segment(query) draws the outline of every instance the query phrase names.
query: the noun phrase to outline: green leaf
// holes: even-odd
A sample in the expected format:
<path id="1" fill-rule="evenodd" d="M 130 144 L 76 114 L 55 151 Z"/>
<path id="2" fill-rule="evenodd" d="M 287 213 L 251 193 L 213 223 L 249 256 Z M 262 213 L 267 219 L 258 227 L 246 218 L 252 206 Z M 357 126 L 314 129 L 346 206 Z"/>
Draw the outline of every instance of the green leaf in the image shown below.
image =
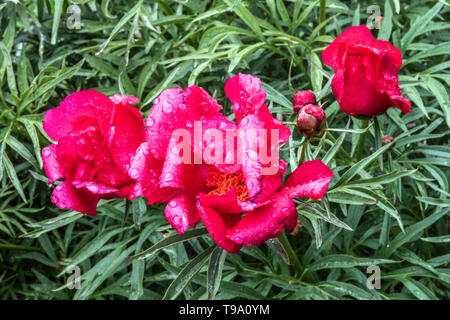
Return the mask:
<path id="1" fill-rule="evenodd" d="M 234 56 L 229 66 L 228 71 L 228 72 L 232 72 L 237 65 L 238 65 L 240 61 L 244 59 L 249 55 L 261 48 L 264 47 L 265 43 L 260 42 L 252 45 L 247 46 L 247 47 Z"/>
<path id="2" fill-rule="evenodd" d="M 38 162 L 40 170 L 44 164 L 42 163 L 41 150 L 38 135 L 35 127 L 33 123 L 25 119 L 17 119 L 21 122 L 22 122 L 32 142 L 34 151 L 35 152 L 35 156 Z"/>
<path id="3" fill-rule="evenodd" d="M 55 5 L 54 11 L 52 29 L 51 40 L 51 44 L 55 46 L 56 42 L 58 34 L 58 30 L 62 13 L 63 8 L 64 0 L 54 0 L 54 7 Z"/>
<path id="4" fill-rule="evenodd" d="M 226 4 L 231 7 L 234 12 L 243 20 L 250 29 L 254 31 L 258 38 L 262 40 L 264 39 L 264 37 L 261 30 L 259 21 L 256 18 L 248 9 L 241 4 L 233 5 L 231 0 L 224 0 Z"/>
<path id="5" fill-rule="evenodd" d="M 325 281 L 327 282 L 323 282 L 319 283 L 319 286 L 323 288 L 329 288 L 333 290 L 355 298 L 359 300 L 373 300 L 374 298 L 370 293 L 352 284 L 343 282 L 335 281 Z"/>
<path id="6" fill-rule="evenodd" d="M 126 23 L 130 20 L 137 14 L 139 14 L 141 8 L 142 2 L 142 0 L 141 0 L 137 2 L 135 6 L 128 11 L 119 21 L 115 26 L 111 32 L 109 38 L 100 45 L 99 49 L 96 53 L 96 56 L 97 55 L 101 54 L 108 45 L 122 29 Z"/>
<path id="7" fill-rule="evenodd" d="M 21 184 L 20 181 L 17 176 L 16 171 L 13 165 L 8 157 L 4 152 L 2 156 L 4 166 L 7 174 L 14 187 L 17 191 L 20 196 L 25 203 L 28 203 Z"/>
<path id="8" fill-rule="evenodd" d="M 422 232 L 428 227 L 447 214 L 450 210 L 450 209 L 443 209 L 437 210 L 437 208 L 433 214 L 418 222 L 406 228 L 404 233 L 398 234 L 391 242 L 388 247 L 381 250 L 377 255 L 384 258 L 388 258 L 390 256 L 400 247 L 404 244 L 409 242 Z"/>
<path id="9" fill-rule="evenodd" d="M 447 199 L 442 199 L 427 197 L 417 197 L 418 200 L 424 203 L 426 203 L 434 206 L 443 207 L 450 207 L 450 201 Z"/>
<path id="10" fill-rule="evenodd" d="M 279 255 L 284 260 L 286 264 L 291 264 L 288 253 L 287 253 L 282 244 L 278 238 L 273 238 L 266 241 L 265 242 L 266 245 L 272 250 Z"/>
<path id="11" fill-rule="evenodd" d="M 34 167 L 39 170 L 39 166 L 36 160 L 27 148 L 19 141 L 11 135 L 8 135 L 5 140 L 7 144 L 21 156 Z"/>
<path id="12" fill-rule="evenodd" d="M 348 182 L 363 169 L 380 155 L 389 149 L 392 145 L 392 143 L 389 143 L 376 151 L 368 157 L 361 160 L 354 165 L 343 174 L 339 180 L 331 189 L 335 189 L 342 185 L 346 184 Z"/>
<path id="13" fill-rule="evenodd" d="M 316 95 L 319 95 L 322 89 L 323 74 L 322 73 L 322 64 L 321 60 L 318 55 L 312 52 L 311 53 L 310 57 L 311 71 L 311 78 L 312 86 L 313 90 Z"/>
<path id="14" fill-rule="evenodd" d="M 430 91 L 434 94 L 440 105 L 442 110 L 448 127 L 450 128 L 450 102 L 447 90 L 439 81 L 434 79 L 435 78 L 427 77 L 424 79 Z"/>
<path id="15" fill-rule="evenodd" d="M 414 39 L 427 25 L 439 11 L 440 11 L 444 4 L 439 1 L 424 15 L 418 17 L 414 23 L 409 29 L 407 33 L 403 37 L 401 43 L 403 50 L 406 50 L 407 48 Z"/>
<path id="16" fill-rule="evenodd" d="M 207 228 L 199 228 L 197 229 L 187 231 L 182 235 L 175 234 L 177 235 L 170 236 L 161 240 L 148 249 L 144 251 L 133 256 L 129 257 L 129 259 L 146 259 L 152 256 L 157 252 L 162 249 L 180 243 L 208 234 Z"/>
<path id="17" fill-rule="evenodd" d="M 176 279 L 170 284 L 165 293 L 163 300 L 174 300 L 183 292 L 186 287 L 192 280 L 197 274 L 206 262 L 215 248 L 216 248 L 216 245 L 213 245 L 198 255 L 190 261 L 185 266 L 178 275 Z"/>
<path id="18" fill-rule="evenodd" d="M 180 77 L 180 73 L 184 71 L 184 68 L 185 70 L 189 63 L 188 61 L 187 63 L 178 65 L 178 66 L 171 70 L 169 74 L 147 95 L 142 104 L 144 106 L 148 105 L 151 102 L 164 90 L 173 82 L 176 77 Z"/>
<path id="19" fill-rule="evenodd" d="M 392 22 L 393 15 L 392 8 L 390 4 L 390 0 L 386 0 L 385 2 L 384 9 L 384 14 L 383 19 L 380 30 L 379 30 L 377 39 L 382 40 L 389 41 L 391 34 L 393 25 Z"/>
<path id="20" fill-rule="evenodd" d="M 219 289 L 222 277 L 222 273 L 224 265 L 225 260 L 227 255 L 227 251 L 217 246 L 211 254 L 208 266 L 207 273 L 207 285 L 208 299 L 213 299 L 217 293 Z"/>
<path id="21" fill-rule="evenodd" d="M 282 106 L 287 109 L 291 110 L 292 108 L 292 102 L 288 100 L 285 96 L 275 89 L 268 84 L 263 82 L 262 83 L 263 89 L 266 91 L 268 100 L 278 104 Z"/>
<path id="22" fill-rule="evenodd" d="M 450 243 L 450 235 L 443 235 L 445 236 L 441 236 L 431 237 L 422 238 L 420 239 L 427 242 L 436 243 Z"/>
<path id="23" fill-rule="evenodd" d="M 417 298 L 421 300 L 438 300 L 438 299 L 434 294 L 433 292 L 420 282 L 415 280 L 411 278 L 401 278 L 400 280 L 409 291 Z"/>
<path id="24" fill-rule="evenodd" d="M 418 170 L 405 170 L 397 169 L 385 174 L 377 176 L 372 178 L 356 180 L 350 182 L 346 185 L 351 187 L 358 186 L 374 186 L 378 184 L 388 184 L 393 182 L 401 178 L 407 176 L 409 176 Z"/>
<path id="25" fill-rule="evenodd" d="M 334 254 L 323 257 L 309 266 L 307 270 L 312 271 L 324 269 L 345 268 L 351 268 L 359 266 L 367 266 L 387 264 L 394 263 L 398 263 L 398 261 L 387 259 L 382 259 L 366 258 L 350 256 L 350 255 L 339 254 L 333 255 Z"/>
<path id="26" fill-rule="evenodd" d="M 16 83 L 15 76 L 12 64 L 12 61 L 8 50 L 5 45 L 1 40 L 0 43 L 0 51 L 2 54 L 3 58 L 1 62 L 2 62 L 2 66 L 0 68 L 0 78 L 3 79 L 3 74 L 4 69 L 2 68 L 6 68 L 7 76 L 7 82 L 10 90 L 12 94 L 17 96 L 18 94 Z"/>

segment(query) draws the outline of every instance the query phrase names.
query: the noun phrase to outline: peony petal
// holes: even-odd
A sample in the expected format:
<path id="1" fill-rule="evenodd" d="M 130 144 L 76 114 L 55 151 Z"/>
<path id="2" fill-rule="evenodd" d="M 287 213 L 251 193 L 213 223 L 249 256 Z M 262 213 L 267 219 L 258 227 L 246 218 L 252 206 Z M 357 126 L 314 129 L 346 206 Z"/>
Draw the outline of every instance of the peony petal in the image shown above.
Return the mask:
<path id="1" fill-rule="evenodd" d="M 225 194 L 219 195 L 203 195 L 202 198 L 205 204 L 209 207 L 219 212 L 229 214 L 241 214 L 243 211 L 237 199 L 236 189 L 229 189 Z"/>
<path id="2" fill-rule="evenodd" d="M 91 180 L 94 176 L 96 172 L 94 164 L 94 152 L 87 139 L 79 135 L 68 135 L 61 138 L 55 148 L 56 157 L 65 173 L 65 177 L 69 179 L 84 180 Z"/>
<path id="3" fill-rule="evenodd" d="M 260 79 L 251 75 L 239 73 L 237 75 L 227 80 L 224 89 L 228 98 L 232 103 L 238 125 L 244 116 L 257 114 L 267 97 L 266 93 L 263 89 Z"/>
<path id="4" fill-rule="evenodd" d="M 49 137 L 55 141 L 59 141 L 60 138 L 71 133 L 74 133 L 84 129 L 89 126 L 96 123 L 96 117 L 111 119 L 111 112 L 113 108 L 113 104 L 108 97 L 94 90 L 83 90 L 81 91 L 75 92 L 65 98 L 58 107 L 47 111 L 44 115 L 43 127 Z M 95 112 L 94 108 L 102 111 L 101 113 Z"/>
<path id="5" fill-rule="evenodd" d="M 282 184 L 283 176 L 281 172 L 277 173 L 279 174 L 271 175 L 264 175 L 262 178 L 261 185 L 262 191 L 258 196 L 258 197 L 254 199 L 254 202 L 261 203 L 271 199 L 274 194 L 280 189 Z"/>
<path id="6" fill-rule="evenodd" d="M 269 175 L 278 175 L 282 170 L 283 164 L 279 157 L 279 144 L 287 142 L 290 135 L 290 130 L 282 124 L 280 120 L 273 118 L 268 109 L 264 104 L 257 115 L 246 116 L 240 123 L 238 128 L 239 132 L 238 137 L 241 149 L 237 151 L 242 156 L 242 169 L 250 199 L 254 201 L 260 196 L 263 191 L 262 181 L 264 176 Z"/>
<path id="7" fill-rule="evenodd" d="M 302 197 L 310 197 L 315 200 L 322 198 L 325 194 L 328 188 L 329 183 L 334 173 L 320 160 L 314 160 L 312 161 L 307 161 L 297 168 L 289 177 L 283 187 L 281 192 L 286 194 L 289 198 Z"/>
<path id="8" fill-rule="evenodd" d="M 162 160 L 155 159 L 152 155 L 149 143 L 143 142 L 137 150 L 135 156 L 130 160 L 129 176 L 136 181 L 129 195 L 129 200 L 139 196 L 144 196 L 148 199 L 149 205 L 156 203 L 166 202 L 180 193 L 170 187 L 164 188 L 159 188 L 159 179 L 163 164 Z"/>
<path id="9" fill-rule="evenodd" d="M 392 104 L 397 108 L 399 108 L 402 112 L 407 113 L 409 113 L 411 110 L 411 101 L 401 96 L 393 95 L 390 96 Z"/>
<path id="10" fill-rule="evenodd" d="M 189 159 L 187 164 L 184 163 L 182 155 L 176 147 L 177 147 L 179 143 L 178 139 L 171 138 L 169 142 L 165 159 L 159 180 L 160 187 L 162 188 L 166 187 L 177 188 L 183 188 L 183 180 L 185 168 L 190 165 L 191 159 L 190 161 L 191 156 L 189 153 Z M 186 143 L 190 144 L 190 140 Z"/>
<path id="11" fill-rule="evenodd" d="M 128 102 L 137 102 L 137 98 L 133 97 L 122 97 L 120 103 L 115 103 L 115 111 L 112 120 L 112 125 L 106 129 L 106 141 L 112 156 L 119 167 L 126 172 L 128 166 L 129 166 L 131 156 L 135 154 L 136 150 L 145 139 L 145 133 L 144 122 L 140 111 L 136 108 L 131 106 Z M 119 101 L 118 97 L 116 97 L 115 101 Z"/>
<path id="12" fill-rule="evenodd" d="M 42 157 L 44 170 L 48 178 L 48 183 L 51 185 L 57 180 L 64 178 L 64 170 L 60 165 L 57 160 L 56 153 L 56 149 L 57 145 L 53 144 L 49 146 L 42 149 Z"/>
<path id="13" fill-rule="evenodd" d="M 71 182 L 73 186 L 74 186 L 78 189 L 84 188 L 86 189 L 93 194 L 98 195 L 115 195 L 118 197 L 124 196 L 119 194 L 120 192 L 119 188 L 114 188 L 103 184 L 90 181 L 84 181 L 72 180 Z"/>
<path id="14" fill-rule="evenodd" d="M 200 192 L 206 191 L 203 179 L 199 178 L 199 172 L 198 168 L 205 159 L 204 152 L 208 146 L 203 143 L 203 138 L 208 131 L 214 129 L 220 134 L 220 138 L 226 139 L 225 130 L 235 131 L 236 125 L 225 117 L 219 112 L 222 107 L 204 90 L 196 86 L 190 86 L 183 91 L 179 88 L 165 90 L 155 101 L 154 105 L 146 121 L 147 131 L 146 155 L 145 160 L 133 161 L 131 166 L 135 172 L 129 171 L 131 177 L 142 177 L 134 188 L 132 197 L 145 194 L 151 197 L 150 204 L 162 199 L 155 199 L 155 195 L 159 194 L 153 180 L 157 179 L 160 188 L 167 188 L 178 189 L 194 197 Z M 217 162 L 222 169 L 240 170 L 240 168 L 230 167 L 223 164 L 225 151 L 221 150 L 213 150 L 223 156 Z M 136 168 L 141 162 L 145 162 L 145 172 L 138 174 Z M 210 164 L 214 164 L 216 160 L 206 157 Z M 138 159 L 143 157 L 137 155 Z M 226 143 L 222 143 L 223 148 Z"/>
<path id="15" fill-rule="evenodd" d="M 197 209 L 193 200 L 186 195 L 183 194 L 176 197 L 169 201 L 165 209 L 165 217 L 177 231 L 181 235 L 186 231 L 189 226 L 194 227 L 200 219 Z"/>
<path id="16" fill-rule="evenodd" d="M 74 186 L 68 181 L 64 181 L 55 188 L 52 195 L 52 201 L 58 208 L 63 209 L 69 209 L 93 216 L 97 215 L 96 214 L 96 207 L 98 202 L 100 198 L 90 192 L 86 188 L 78 189 Z"/>
<path id="17" fill-rule="evenodd" d="M 297 218 L 297 210 L 292 200 L 282 193 L 278 193 L 274 197 L 273 201 L 268 205 L 260 207 L 252 211 L 246 213 L 244 217 L 230 230 L 227 232 L 226 236 L 237 243 L 244 244 L 248 246 L 261 244 L 269 239 L 278 237 L 286 223 L 290 228 L 293 217 Z"/>
<path id="18" fill-rule="evenodd" d="M 226 214 L 219 213 L 219 212 L 209 206 L 209 197 L 204 194 L 200 194 L 196 201 L 196 205 L 201 218 L 211 236 L 218 245 L 227 251 L 231 253 L 235 253 L 239 251 L 242 246 L 227 238 L 225 235 L 227 231 L 238 223 L 240 219 L 240 215 Z"/>
<path id="19" fill-rule="evenodd" d="M 322 51 L 322 57 L 324 64 L 336 68 L 342 66 L 342 62 L 345 58 L 347 47 L 357 44 L 366 43 L 370 43 L 374 41 L 374 39 L 369 29 L 364 25 L 359 26 L 353 26 L 348 28 L 339 35 L 335 40 L 330 43 L 324 51 Z"/>

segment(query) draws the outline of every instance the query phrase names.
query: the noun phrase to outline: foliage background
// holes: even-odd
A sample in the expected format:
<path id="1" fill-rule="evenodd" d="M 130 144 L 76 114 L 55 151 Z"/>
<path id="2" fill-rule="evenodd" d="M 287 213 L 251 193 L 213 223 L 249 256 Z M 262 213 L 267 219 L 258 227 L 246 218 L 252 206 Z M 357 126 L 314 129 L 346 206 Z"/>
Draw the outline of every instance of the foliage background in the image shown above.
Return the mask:
<path id="1" fill-rule="evenodd" d="M 66 0 L 17 0 L 0 3 L 0 76 L 2 80 L 0 96 L 0 299 L 159 299 L 163 298 L 216 299 L 450 299 L 449 175 L 450 155 L 449 141 L 450 113 L 449 91 L 450 11 L 445 1 L 282 1 L 278 0 L 250 1 L 229 0 L 221 1 L 185 0 L 172 1 Z M 306 159 L 322 159 L 336 172 L 325 200 L 298 205 L 302 227 L 296 236 L 285 234 L 300 261 L 289 265 L 284 259 L 293 257 L 275 241 L 266 246 L 244 248 L 239 254 L 227 255 L 215 247 L 201 226 L 180 239 L 164 219 L 162 205 L 147 207 L 142 199 L 133 200 L 125 217 L 125 200 L 102 201 L 96 219 L 57 209 L 50 201 L 51 189 L 43 172 L 40 149 L 50 143 L 42 128 L 43 111 L 58 105 L 65 96 L 76 90 L 92 88 L 108 95 L 118 93 L 138 96 L 140 109 L 145 116 L 151 108 L 153 99 L 165 88 L 195 84 L 206 88 L 225 108 L 225 114 L 232 114 L 223 90 L 225 80 L 238 72 L 250 73 L 263 79 L 271 111 L 285 122 L 292 121 L 290 100 L 298 89 L 313 89 L 325 107 L 330 131 L 306 150 Z M 399 73 L 402 90 L 412 102 L 412 112 L 405 115 L 393 109 L 371 121 L 362 160 L 354 161 L 361 121 L 340 111 L 331 93 L 330 84 L 332 70 L 322 64 L 320 53 L 341 31 L 351 25 L 367 24 L 369 5 L 378 5 L 384 18 L 380 29 L 372 30 L 374 36 L 391 42 L 403 52 L 403 65 Z M 292 170 L 296 168 L 303 140 L 295 133 L 282 151 Z M 67 266 L 78 265 L 82 273 L 81 289 L 67 289 Z M 369 290 L 366 286 L 370 264 L 381 267 L 381 290 Z M 69 29 L 66 23 L 71 15 L 66 9 L 76 3 L 81 10 L 81 29 Z M 383 134 L 396 137 L 395 147 L 381 145 Z M 155 245 L 143 259 L 126 259 Z M 326 2 L 326 11 L 319 6 Z"/>

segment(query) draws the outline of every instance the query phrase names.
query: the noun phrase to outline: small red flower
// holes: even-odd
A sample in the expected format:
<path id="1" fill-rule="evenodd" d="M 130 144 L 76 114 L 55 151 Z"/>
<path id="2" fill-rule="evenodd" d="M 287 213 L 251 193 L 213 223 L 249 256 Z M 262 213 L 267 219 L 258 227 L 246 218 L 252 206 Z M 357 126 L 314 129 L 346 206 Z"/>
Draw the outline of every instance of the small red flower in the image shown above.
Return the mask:
<path id="1" fill-rule="evenodd" d="M 137 179 L 138 183 L 133 187 L 132 196 L 146 196 L 150 203 L 167 202 L 165 216 L 179 234 L 183 234 L 189 226 L 194 227 L 201 219 L 217 244 L 229 252 L 238 252 L 243 245 L 258 245 L 271 238 L 277 237 L 284 227 L 291 229 L 297 224 L 297 210 L 291 198 L 303 196 L 318 199 L 324 196 L 333 172 L 319 160 L 307 162 L 295 170 L 283 186 L 282 182 L 287 164 L 283 160 L 267 164 L 255 148 L 256 137 L 247 133 L 252 130 L 267 129 L 267 139 L 260 140 L 264 146 L 269 148 L 268 153 L 278 154 L 278 145 L 288 141 L 291 132 L 279 120 L 273 117 L 264 103 L 266 96 L 259 79 L 250 75 L 239 74 L 225 82 L 225 93 L 232 103 L 236 122 L 231 121 L 220 113 L 222 107 L 206 91 L 196 86 L 187 87 L 184 91 L 179 88 L 165 90 L 155 101 L 147 120 L 147 141 L 141 145 L 131 163 L 130 176 Z M 220 140 L 229 133 L 233 133 L 231 150 L 223 150 L 224 159 L 217 160 L 207 154 L 211 144 L 201 138 L 214 130 L 221 134 L 214 141 Z M 179 140 L 173 136 L 180 131 L 190 133 L 189 153 L 182 156 L 191 159 L 189 163 L 177 161 L 174 156 Z M 274 168 L 273 174 L 262 174 L 270 165 Z M 273 143 L 271 132 L 278 131 L 278 138 Z M 241 157 L 244 161 L 237 161 Z"/>
<path id="2" fill-rule="evenodd" d="M 43 127 L 50 138 L 57 142 L 43 149 L 42 154 L 44 168 L 50 184 L 60 179 L 66 179 L 53 190 L 52 200 L 55 205 L 62 209 L 66 208 L 78 211 L 95 217 L 97 204 L 100 199 L 108 199 L 116 197 L 126 197 L 134 183 L 128 174 L 131 156 L 135 154 L 137 148 L 145 139 L 145 130 L 142 117 L 138 109 L 131 106 L 128 102 L 137 103 L 136 97 L 123 97 L 117 94 L 110 99 L 106 96 L 94 90 L 85 90 L 73 93 L 64 99 L 58 107 L 47 111 L 44 116 Z"/>
<path id="3" fill-rule="evenodd" d="M 343 111 L 354 116 L 375 116 L 383 113 L 390 107 L 397 107 L 405 113 L 410 112 L 410 101 L 402 96 L 399 86 L 397 73 L 402 64 L 402 56 L 400 51 L 389 42 L 381 40 L 375 40 L 365 25 L 350 27 L 339 35 L 322 53 L 323 63 L 334 68 L 335 74 L 332 80 L 332 91 L 340 106 Z"/>

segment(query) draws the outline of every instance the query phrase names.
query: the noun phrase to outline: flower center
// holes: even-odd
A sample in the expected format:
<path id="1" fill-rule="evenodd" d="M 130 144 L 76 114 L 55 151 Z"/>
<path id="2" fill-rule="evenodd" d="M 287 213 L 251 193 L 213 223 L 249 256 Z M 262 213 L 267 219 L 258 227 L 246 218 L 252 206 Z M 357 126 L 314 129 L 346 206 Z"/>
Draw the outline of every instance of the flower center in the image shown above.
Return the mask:
<path id="1" fill-rule="evenodd" d="M 241 201 L 247 201 L 249 198 L 244 178 L 242 172 L 234 173 L 225 173 L 221 172 L 213 166 L 210 166 L 208 174 L 208 179 L 205 184 L 212 189 L 207 195 L 221 195 L 225 194 L 228 190 L 232 189 L 236 189 L 237 199 Z"/>

